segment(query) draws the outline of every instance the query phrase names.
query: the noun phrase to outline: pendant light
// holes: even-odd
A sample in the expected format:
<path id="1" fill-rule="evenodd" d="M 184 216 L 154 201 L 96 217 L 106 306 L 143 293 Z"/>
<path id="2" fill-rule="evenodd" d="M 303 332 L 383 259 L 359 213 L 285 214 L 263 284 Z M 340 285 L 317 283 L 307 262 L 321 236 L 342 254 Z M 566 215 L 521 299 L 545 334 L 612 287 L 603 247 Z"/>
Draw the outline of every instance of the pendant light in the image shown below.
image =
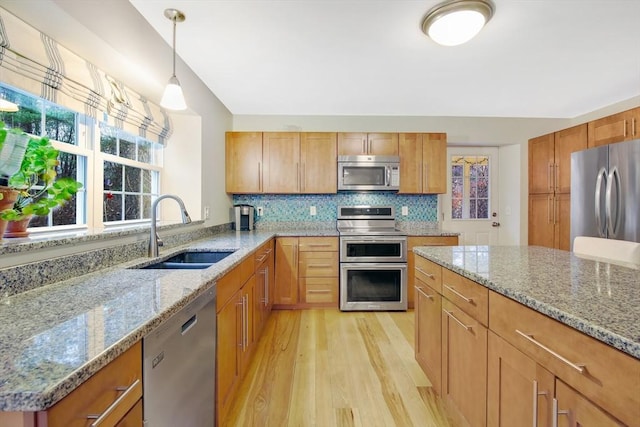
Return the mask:
<path id="1" fill-rule="evenodd" d="M 462 44 L 470 40 L 478 34 L 484 26 L 491 18 L 494 12 L 494 6 L 490 0 L 451 0 L 439 4 L 428 11 L 422 23 L 422 31 L 437 43 L 446 46 L 454 46 Z"/>
<path id="2" fill-rule="evenodd" d="M 19 111 L 19 109 L 18 105 L 14 103 L 9 101 L 2 97 L 0 97 L 0 112 L 15 112 Z"/>
<path id="3" fill-rule="evenodd" d="M 175 69 L 176 59 L 176 23 L 185 21 L 185 16 L 180 10 L 169 8 L 164 11 L 164 16 L 173 22 L 173 73 L 164 91 L 160 105 L 165 108 L 172 110 L 184 110 L 187 108 L 182 89 L 176 75 Z"/>

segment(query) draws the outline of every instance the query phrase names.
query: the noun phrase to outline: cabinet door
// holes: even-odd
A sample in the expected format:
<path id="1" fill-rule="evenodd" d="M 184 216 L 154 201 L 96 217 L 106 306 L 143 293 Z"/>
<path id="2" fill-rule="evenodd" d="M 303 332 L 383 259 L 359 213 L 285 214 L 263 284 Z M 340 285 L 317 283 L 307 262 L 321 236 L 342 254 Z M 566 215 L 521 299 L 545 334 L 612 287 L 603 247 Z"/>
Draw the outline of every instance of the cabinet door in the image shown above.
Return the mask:
<path id="1" fill-rule="evenodd" d="M 552 193 L 553 191 L 554 155 L 554 134 L 549 134 L 535 138 L 529 140 L 528 151 L 529 185 L 529 194 Z"/>
<path id="2" fill-rule="evenodd" d="M 399 193 L 412 194 L 418 194 L 422 193 L 422 172 L 423 168 L 422 151 L 422 135 L 415 133 L 400 133 L 398 142 L 400 161 L 400 186 Z"/>
<path id="3" fill-rule="evenodd" d="M 276 239 L 276 244 L 275 265 L 277 282 L 275 286 L 274 304 L 287 305 L 292 305 L 298 302 L 298 237 L 283 237 Z"/>
<path id="4" fill-rule="evenodd" d="M 268 193 L 296 193 L 300 191 L 300 137 L 299 133 L 283 132 L 265 132 L 263 135 L 263 158 L 264 162 L 263 181 L 263 192 Z"/>
<path id="5" fill-rule="evenodd" d="M 447 166 L 448 164 L 446 151 L 447 141 L 446 133 L 431 133 L 422 135 L 422 143 L 423 151 L 422 155 L 423 161 L 423 177 L 422 192 L 425 194 L 443 194 L 447 192 Z"/>
<path id="6" fill-rule="evenodd" d="M 143 413 L 142 398 L 137 403 L 116 425 L 116 427 L 138 427 L 143 426 Z"/>
<path id="7" fill-rule="evenodd" d="M 254 311 L 254 320 L 253 325 L 256 337 L 260 335 L 268 314 L 268 273 L 269 275 L 267 262 L 266 260 L 255 270 Z"/>
<path id="8" fill-rule="evenodd" d="M 554 391 L 554 376 L 524 354 L 489 330 L 488 337 L 488 370 L 487 393 L 487 423 L 489 427 L 530 426 L 551 427 L 552 400 Z"/>
<path id="9" fill-rule="evenodd" d="M 367 154 L 367 133 L 338 133 L 337 138 L 338 155 L 362 155 Z"/>
<path id="10" fill-rule="evenodd" d="M 421 367 L 431 382 L 434 390 L 439 394 L 441 393 L 442 370 L 441 369 L 441 304 L 442 298 L 437 292 L 419 280 L 416 280 L 415 291 L 415 298 L 416 302 L 415 311 L 415 357 Z"/>
<path id="11" fill-rule="evenodd" d="M 570 194 L 556 194 L 554 198 L 555 223 L 554 226 L 554 248 L 570 251 L 570 224 L 571 220 L 570 205 L 571 207 L 570 198 Z"/>
<path id="12" fill-rule="evenodd" d="M 486 425 L 486 407 L 487 355 L 487 329 L 482 325 L 446 299 L 442 297 L 442 396 L 455 414 L 463 417 L 469 425 L 476 427 L 482 427 Z"/>
<path id="13" fill-rule="evenodd" d="M 239 353 L 242 345 L 243 335 L 242 318 L 243 320 L 242 294 L 240 289 L 217 314 L 217 340 L 216 357 L 217 363 L 216 370 L 217 386 L 216 390 L 217 424 L 221 425 L 222 421 L 226 415 L 232 403 L 234 394 L 239 384 L 241 359 Z"/>
<path id="14" fill-rule="evenodd" d="M 592 121 L 588 123 L 588 146 L 593 147 L 640 138 L 640 129 L 638 128 L 640 119 L 640 107 Z"/>
<path id="15" fill-rule="evenodd" d="M 554 210 L 554 198 L 553 194 L 534 194 L 529 196 L 529 206 L 528 241 L 529 245 L 535 245 L 553 248 L 555 232 L 553 220 Z"/>
<path id="16" fill-rule="evenodd" d="M 254 327 L 255 317 L 256 297 L 255 295 L 256 285 L 255 275 L 252 275 L 248 281 L 244 285 L 241 291 L 241 297 L 244 303 L 243 316 L 241 323 L 242 327 L 242 343 L 240 355 L 240 367 L 241 377 L 246 372 L 253 350 L 257 335 Z"/>
<path id="17" fill-rule="evenodd" d="M 301 179 L 300 192 L 308 194 L 325 194 L 337 193 L 337 133 L 302 133 L 300 136 L 300 170 Z"/>
<path id="18" fill-rule="evenodd" d="M 571 189 L 571 153 L 582 150 L 587 149 L 587 125 L 584 124 L 570 128 L 555 133 L 555 146 L 554 155 L 555 159 L 554 170 L 554 191 L 557 193 L 570 193 Z"/>
<path id="19" fill-rule="evenodd" d="M 374 155 L 397 156 L 399 155 L 398 146 L 398 133 L 369 133 L 367 136 L 367 150 L 366 154 Z"/>
<path id="20" fill-rule="evenodd" d="M 616 420 L 607 413 L 591 402 L 579 393 L 560 380 L 556 379 L 556 394 L 558 413 L 551 416 L 557 416 L 557 426 L 562 427 L 606 427 L 621 426 L 625 425 Z"/>
<path id="21" fill-rule="evenodd" d="M 226 178 L 225 183 L 225 188 L 227 193 L 257 193 L 262 192 L 262 133 L 258 132 L 226 132 L 225 171 Z"/>

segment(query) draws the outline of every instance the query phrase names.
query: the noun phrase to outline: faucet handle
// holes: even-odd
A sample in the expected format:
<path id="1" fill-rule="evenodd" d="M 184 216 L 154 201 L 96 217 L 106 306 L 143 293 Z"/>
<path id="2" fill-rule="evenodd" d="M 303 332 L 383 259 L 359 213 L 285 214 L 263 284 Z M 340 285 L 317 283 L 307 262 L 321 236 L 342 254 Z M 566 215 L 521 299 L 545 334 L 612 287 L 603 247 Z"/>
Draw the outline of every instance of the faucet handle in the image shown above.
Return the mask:
<path id="1" fill-rule="evenodd" d="M 157 233 L 156 232 L 156 236 L 157 246 L 160 247 L 164 246 L 164 242 L 161 239 Z"/>

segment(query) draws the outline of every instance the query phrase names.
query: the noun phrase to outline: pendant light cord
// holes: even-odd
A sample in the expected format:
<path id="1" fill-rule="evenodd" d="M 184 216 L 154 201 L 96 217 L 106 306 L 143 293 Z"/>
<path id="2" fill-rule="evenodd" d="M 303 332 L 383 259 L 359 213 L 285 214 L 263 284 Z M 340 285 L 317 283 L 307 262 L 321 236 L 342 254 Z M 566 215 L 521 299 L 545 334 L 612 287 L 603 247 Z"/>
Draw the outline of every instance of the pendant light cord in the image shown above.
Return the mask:
<path id="1" fill-rule="evenodd" d="M 175 16 L 172 20 L 173 22 L 173 77 L 176 77 L 176 26 L 177 24 Z"/>

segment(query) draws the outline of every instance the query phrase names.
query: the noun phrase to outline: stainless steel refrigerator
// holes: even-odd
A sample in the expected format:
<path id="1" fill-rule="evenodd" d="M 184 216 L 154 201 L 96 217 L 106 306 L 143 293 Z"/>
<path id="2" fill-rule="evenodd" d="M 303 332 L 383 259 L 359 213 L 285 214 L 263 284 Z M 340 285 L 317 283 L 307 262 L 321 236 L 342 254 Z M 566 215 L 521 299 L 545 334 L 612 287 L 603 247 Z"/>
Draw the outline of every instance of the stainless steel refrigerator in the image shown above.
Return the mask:
<path id="1" fill-rule="evenodd" d="M 574 238 L 578 236 L 586 236 L 640 242 L 640 139 L 590 149 L 572 153 L 571 158 L 571 247 L 572 251 Z"/>

